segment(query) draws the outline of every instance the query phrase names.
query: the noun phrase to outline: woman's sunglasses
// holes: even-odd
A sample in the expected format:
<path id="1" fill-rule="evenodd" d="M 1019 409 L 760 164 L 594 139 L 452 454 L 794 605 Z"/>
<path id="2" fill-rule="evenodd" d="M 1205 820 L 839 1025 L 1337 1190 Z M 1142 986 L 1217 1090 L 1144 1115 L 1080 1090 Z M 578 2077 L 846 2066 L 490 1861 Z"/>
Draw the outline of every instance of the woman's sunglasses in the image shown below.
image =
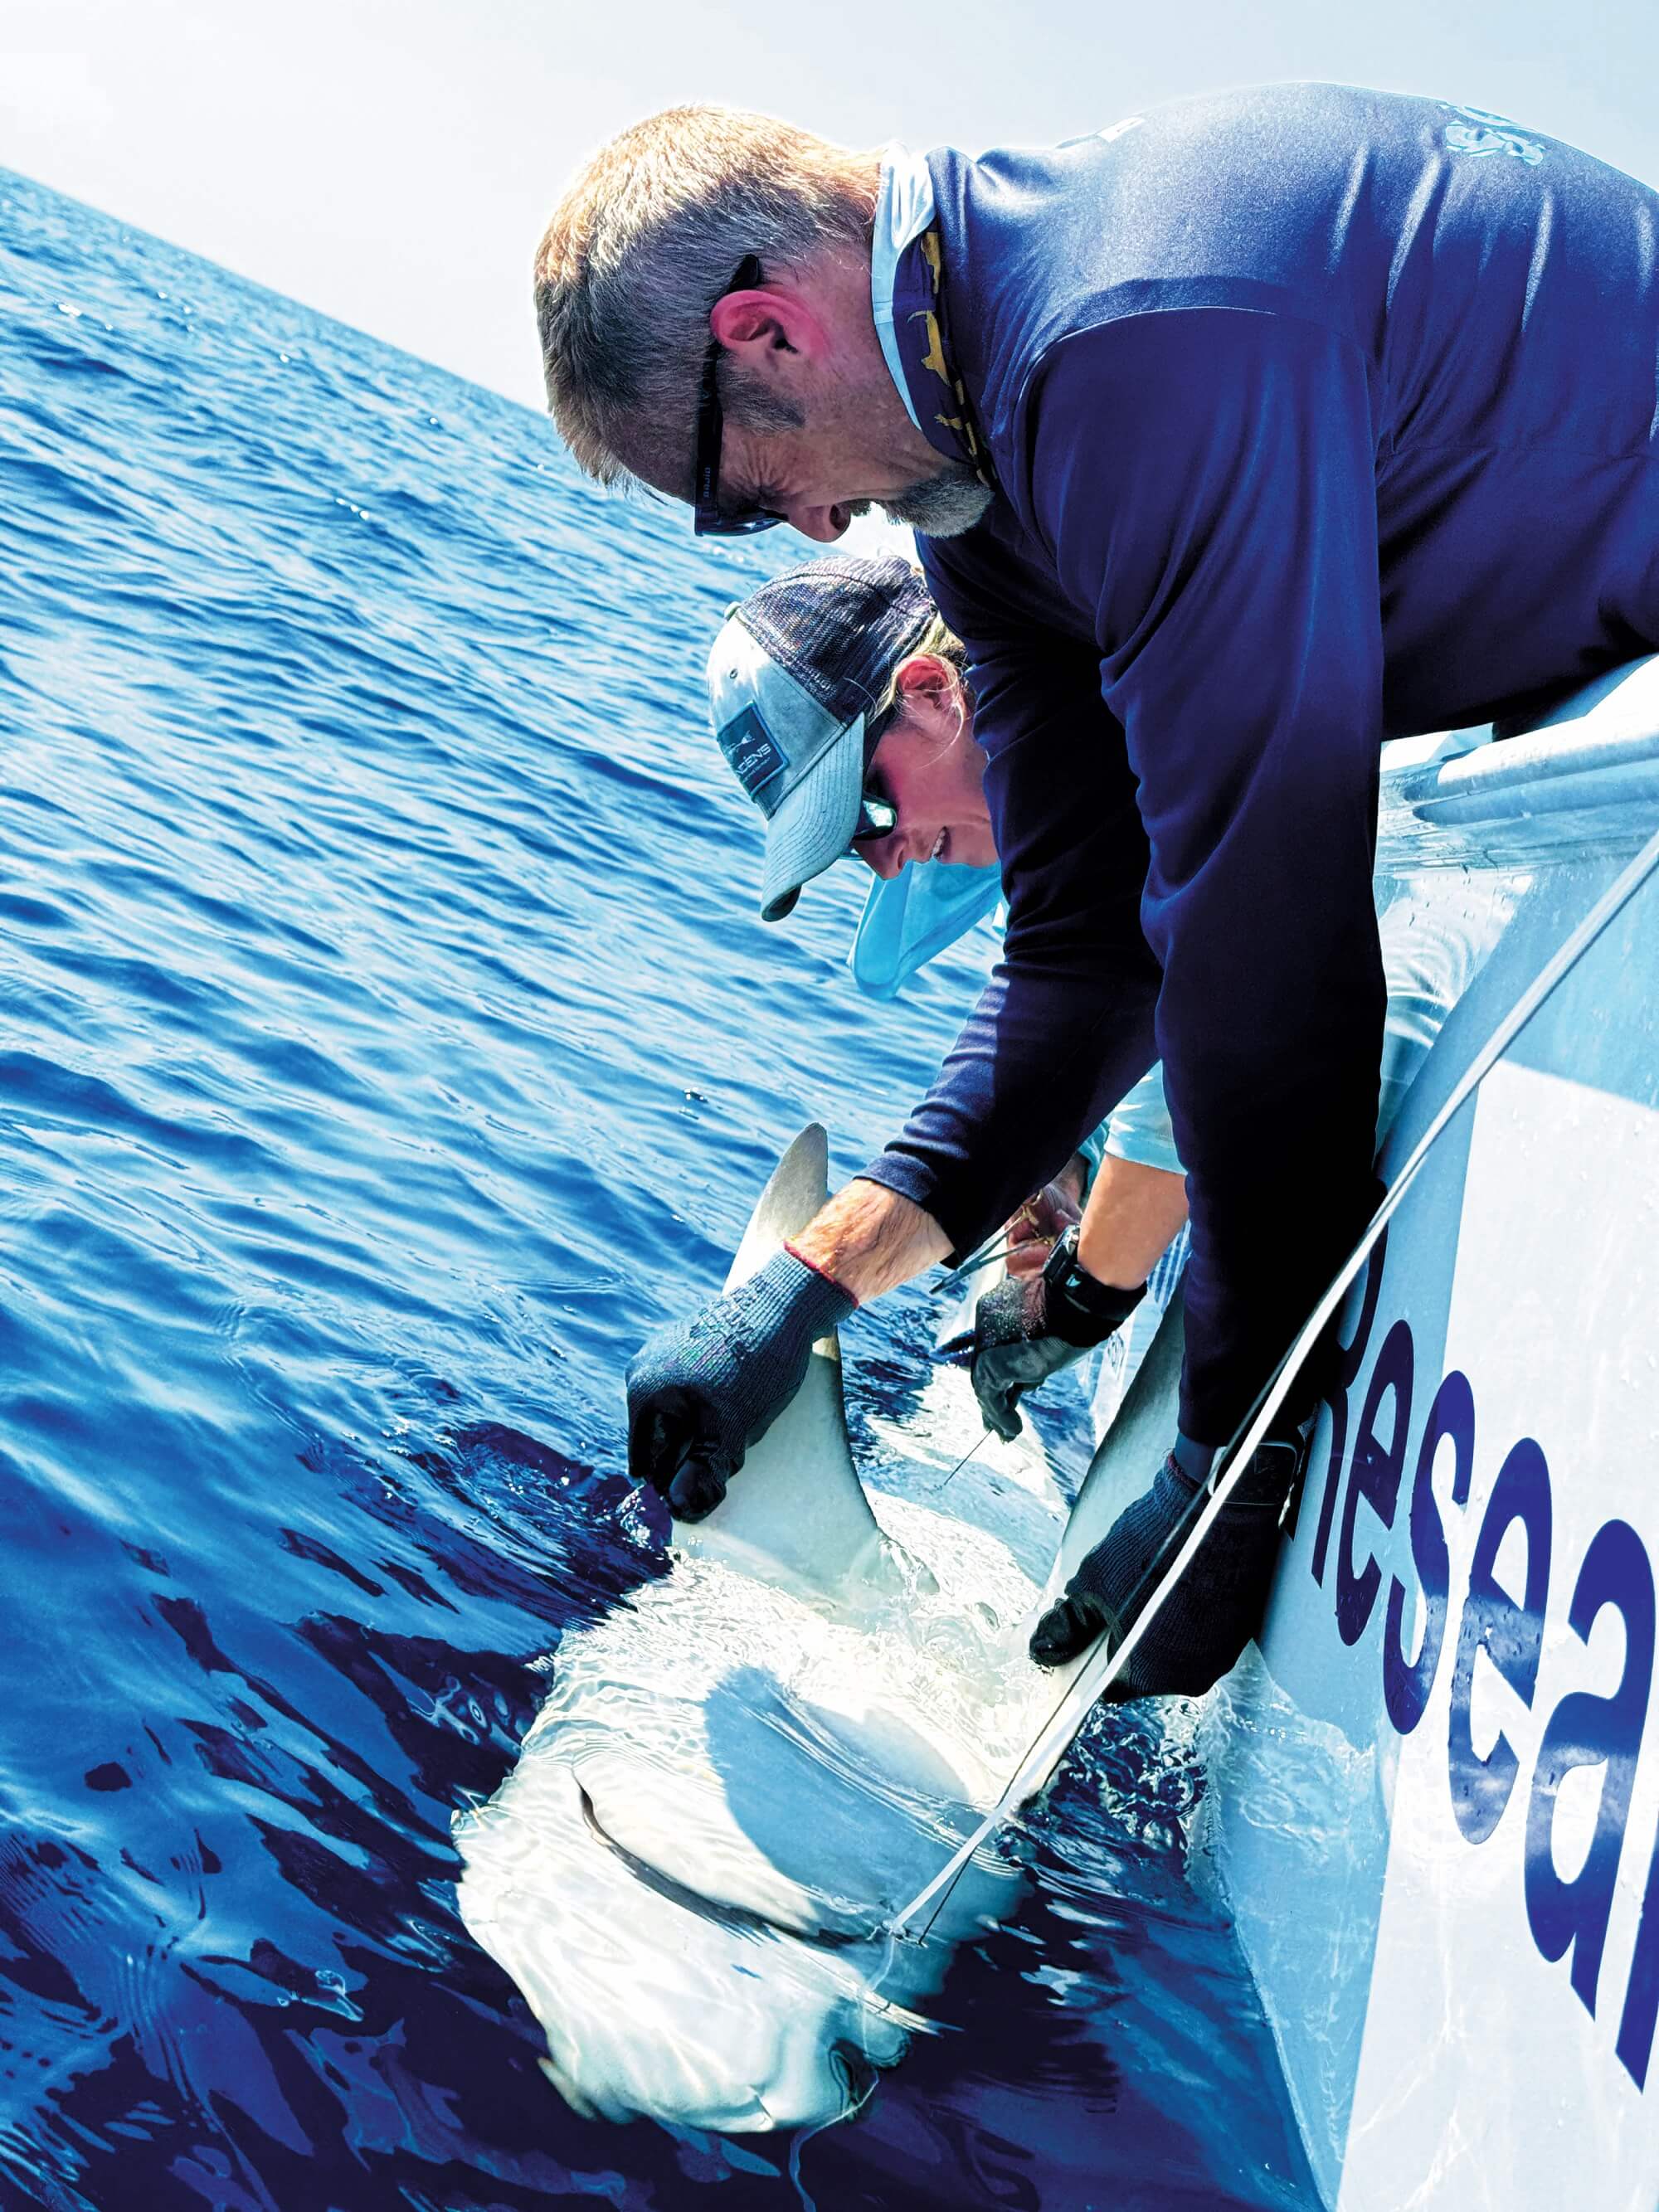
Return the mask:
<path id="1" fill-rule="evenodd" d="M 890 801 L 872 787 L 870 773 L 876 751 L 896 714 L 896 703 L 866 724 L 864 745 L 864 781 L 859 817 L 849 842 L 849 851 L 855 852 L 861 844 L 878 841 L 890 836 L 896 827 L 897 811 Z"/>

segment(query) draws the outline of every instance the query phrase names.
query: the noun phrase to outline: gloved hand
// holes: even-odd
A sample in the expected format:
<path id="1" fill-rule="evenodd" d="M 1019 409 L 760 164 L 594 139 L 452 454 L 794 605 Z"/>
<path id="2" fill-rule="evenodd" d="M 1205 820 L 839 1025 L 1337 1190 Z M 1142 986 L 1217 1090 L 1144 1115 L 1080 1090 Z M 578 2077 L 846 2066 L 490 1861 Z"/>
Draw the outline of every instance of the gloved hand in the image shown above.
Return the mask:
<path id="1" fill-rule="evenodd" d="M 1261 1445 L 1194 1560 L 1159 1608 L 1129 1663 L 1105 1694 L 1112 1703 L 1155 1694 L 1200 1694 L 1231 1669 L 1260 1623 L 1278 1554 L 1280 1527 L 1307 1449 L 1300 1431 L 1291 1431 Z M 1204 1483 L 1184 1470 L 1174 1453 L 1165 1458 L 1150 1489 L 1125 1509 L 1104 1538 L 1086 1555 L 1058 1601 L 1039 1620 L 1030 1641 L 1030 1656 L 1041 1666 L 1054 1668 L 1076 1658 L 1102 1634 L 1115 1650 L 1177 1556 Z"/>
<path id="2" fill-rule="evenodd" d="M 792 1401 L 804 1379 L 812 1343 L 829 1334 L 856 1308 L 855 1298 L 784 1249 L 749 1279 L 690 1319 L 653 1333 L 635 1355 L 627 1371 L 629 1473 L 664 1494 L 677 1518 L 701 1521 L 720 1503 L 746 1452 Z"/>
<path id="3" fill-rule="evenodd" d="M 1020 1433 L 1024 1423 L 1015 1407 L 1018 1399 L 1113 1334 L 1142 1299 L 1146 1285 L 1126 1290 L 1103 1285 L 1083 1274 L 1075 1261 L 1076 1231 L 1071 1229 L 1060 1241 L 1041 1275 L 1007 1279 L 979 1298 L 970 1376 L 987 1425 L 1006 1442 Z"/>

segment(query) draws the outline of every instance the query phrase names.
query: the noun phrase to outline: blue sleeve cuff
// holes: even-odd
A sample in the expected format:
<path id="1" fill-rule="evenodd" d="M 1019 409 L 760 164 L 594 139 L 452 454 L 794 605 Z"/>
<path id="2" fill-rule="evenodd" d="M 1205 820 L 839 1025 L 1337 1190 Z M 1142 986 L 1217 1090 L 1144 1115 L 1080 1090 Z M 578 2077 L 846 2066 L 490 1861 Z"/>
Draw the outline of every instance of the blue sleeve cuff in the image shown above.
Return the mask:
<path id="1" fill-rule="evenodd" d="M 1178 1432 L 1172 1448 L 1172 1455 L 1182 1474 L 1194 1485 L 1201 1485 L 1208 1479 L 1218 1447 L 1199 1443 L 1182 1432 Z"/>

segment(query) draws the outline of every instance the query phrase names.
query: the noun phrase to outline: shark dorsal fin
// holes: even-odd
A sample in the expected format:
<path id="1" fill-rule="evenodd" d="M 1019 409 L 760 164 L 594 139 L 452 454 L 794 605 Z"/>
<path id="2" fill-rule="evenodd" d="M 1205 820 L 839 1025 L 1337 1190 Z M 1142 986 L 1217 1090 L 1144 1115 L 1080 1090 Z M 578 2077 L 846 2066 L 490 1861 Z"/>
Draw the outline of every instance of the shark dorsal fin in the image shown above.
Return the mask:
<path id="1" fill-rule="evenodd" d="M 846 1429 L 838 1341 L 833 1334 L 815 1345 L 805 1379 L 795 1399 L 750 1452 L 720 1507 L 705 1522 L 676 1527 L 675 1545 L 687 1554 L 716 1558 L 754 1577 L 842 1600 L 888 1586 L 894 1577 L 878 1526 L 854 1471 Z M 828 1144 L 823 1127 L 813 1123 L 802 1131 L 781 1158 L 756 1206 L 727 1279 L 728 1291 L 749 1278 L 817 1212 L 828 1198 Z"/>

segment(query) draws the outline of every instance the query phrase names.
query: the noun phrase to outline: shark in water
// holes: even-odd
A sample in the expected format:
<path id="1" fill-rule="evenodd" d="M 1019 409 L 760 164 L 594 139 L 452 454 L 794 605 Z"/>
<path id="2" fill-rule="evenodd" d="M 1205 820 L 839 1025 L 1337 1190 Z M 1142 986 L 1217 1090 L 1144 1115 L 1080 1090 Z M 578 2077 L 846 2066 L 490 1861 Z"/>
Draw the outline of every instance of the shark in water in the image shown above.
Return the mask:
<path id="1" fill-rule="evenodd" d="M 736 2132 L 820 2124 L 853 2110 L 919 2027 L 958 1942 L 1012 1909 L 1022 1878 L 1016 1866 L 983 1853 L 948 1894 L 926 1944 L 894 1942 L 885 1924 L 939 1870 L 997 1796 L 1061 1686 L 1026 1656 L 1028 1623 L 1060 1541 L 1066 1506 L 1045 1466 L 1025 1448 L 988 1444 L 960 1480 L 941 1486 L 938 1450 L 916 1462 L 906 1435 L 906 1481 L 890 1493 L 861 1486 L 848 1448 L 836 1340 L 818 1343 L 799 1395 L 749 1456 L 715 1516 L 677 1531 L 672 1572 L 560 1644 L 553 1691 L 495 1797 L 459 1819 L 459 1908 L 471 1933 L 516 1982 L 546 2033 L 546 2073 L 579 2112 Z M 827 1197 L 827 1142 L 816 1125 L 789 1147 L 757 1204 L 727 1282 L 745 1279 Z M 933 1388 L 964 1393 L 961 1378 L 939 1375 Z"/>

